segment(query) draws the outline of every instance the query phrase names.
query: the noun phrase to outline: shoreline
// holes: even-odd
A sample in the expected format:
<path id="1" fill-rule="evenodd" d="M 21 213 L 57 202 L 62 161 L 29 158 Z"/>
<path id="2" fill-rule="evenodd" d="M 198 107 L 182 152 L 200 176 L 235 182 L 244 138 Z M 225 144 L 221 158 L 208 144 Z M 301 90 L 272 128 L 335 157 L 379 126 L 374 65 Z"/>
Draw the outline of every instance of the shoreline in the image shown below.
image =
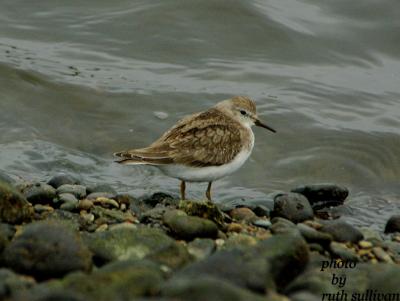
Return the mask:
<path id="1" fill-rule="evenodd" d="M 329 207 L 344 204 L 349 192 L 346 188 L 332 184 L 306 185 L 275 196 L 273 207 L 261 203 L 238 207 L 218 205 L 200 200 L 179 200 L 161 192 L 143 200 L 127 194 L 120 194 L 107 184 L 87 185 L 69 174 L 54 175 L 47 183 L 15 183 L 5 175 L 0 176 L 0 276 L 0 300 L 47 300 L 51 297 L 72 300 L 303 300 L 322 300 L 323 296 L 338 296 L 342 290 L 350 296 L 359 296 L 375 290 L 383 294 L 394 295 L 400 292 L 396 281 L 400 276 L 400 217 L 394 215 L 386 225 L 385 234 L 364 227 L 359 229 L 330 215 Z"/>

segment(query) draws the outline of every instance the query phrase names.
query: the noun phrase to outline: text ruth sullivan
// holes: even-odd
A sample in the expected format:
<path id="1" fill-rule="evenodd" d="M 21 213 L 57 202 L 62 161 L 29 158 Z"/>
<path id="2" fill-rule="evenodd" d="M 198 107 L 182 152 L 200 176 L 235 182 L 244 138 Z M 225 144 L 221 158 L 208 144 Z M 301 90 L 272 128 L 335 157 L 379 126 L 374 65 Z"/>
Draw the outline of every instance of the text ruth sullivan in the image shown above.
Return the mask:
<path id="1" fill-rule="evenodd" d="M 376 289 L 368 289 L 363 292 L 353 292 L 350 294 L 343 289 L 334 293 L 322 293 L 322 301 L 400 301 L 400 293 L 396 293 L 382 292 Z M 356 262 L 337 260 L 332 259 L 331 261 L 321 261 L 321 272 L 327 269 L 333 271 L 339 269 L 354 269 L 357 264 Z M 343 288 L 346 284 L 346 274 L 340 274 L 332 273 L 332 277 L 331 284 L 336 287 Z"/>

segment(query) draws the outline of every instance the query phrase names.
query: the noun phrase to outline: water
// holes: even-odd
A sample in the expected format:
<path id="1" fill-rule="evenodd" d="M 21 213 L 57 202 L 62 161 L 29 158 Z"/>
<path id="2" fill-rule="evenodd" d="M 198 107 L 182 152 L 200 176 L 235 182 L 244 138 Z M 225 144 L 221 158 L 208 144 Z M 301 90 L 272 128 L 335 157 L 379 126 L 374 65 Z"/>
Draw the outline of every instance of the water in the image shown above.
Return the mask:
<path id="1" fill-rule="evenodd" d="M 351 191 L 348 201 L 340 211 L 344 218 L 355 224 L 381 229 L 388 217 L 400 209 L 400 50 L 400 4 L 397 0 L 319 1 L 303 0 L 237 1 L 209 0 L 205 1 L 187 0 L 140 1 L 129 0 L 85 2 L 79 1 L 43 1 L 36 3 L 19 0 L 3 0 L 0 4 L 0 169 L 16 176 L 31 180 L 45 180 L 57 172 L 64 171 L 80 175 L 87 181 L 110 183 L 120 190 L 142 196 L 158 191 L 178 194 L 178 181 L 164 176 L 155 168 L 118 166 L 112 162 L 112 153 L 121 149 L 146 146 L 184 115 L 205 109 L 220 100 L 236 95 L 249 95 L 257 101 L 260 116 L 279 133 L 275 135 L 261 129 L 255 129 L 256 143 L 252 157 L 239 172 L 215 183 L 213 196 L 219 203 L 240 199 L 264 199 L 279 191 L 285 191 L 300 184 L 332 182 L 347 186 Z M 207 184 L 188 184 L 189 197 L 202 198 Z"/>

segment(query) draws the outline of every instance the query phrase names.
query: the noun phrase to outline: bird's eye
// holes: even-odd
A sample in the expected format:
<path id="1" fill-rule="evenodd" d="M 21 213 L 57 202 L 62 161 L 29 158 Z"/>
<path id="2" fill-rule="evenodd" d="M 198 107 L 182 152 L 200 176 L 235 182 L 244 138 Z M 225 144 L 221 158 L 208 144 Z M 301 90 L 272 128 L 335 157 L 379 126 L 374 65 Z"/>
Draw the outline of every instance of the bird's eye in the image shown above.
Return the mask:
<path id="1" fill-rule="evenodd" d="M 242 115 L 246 115 L 247 114 L 246 111 L 242 110 L 240 110 L 240 112 Z"/>

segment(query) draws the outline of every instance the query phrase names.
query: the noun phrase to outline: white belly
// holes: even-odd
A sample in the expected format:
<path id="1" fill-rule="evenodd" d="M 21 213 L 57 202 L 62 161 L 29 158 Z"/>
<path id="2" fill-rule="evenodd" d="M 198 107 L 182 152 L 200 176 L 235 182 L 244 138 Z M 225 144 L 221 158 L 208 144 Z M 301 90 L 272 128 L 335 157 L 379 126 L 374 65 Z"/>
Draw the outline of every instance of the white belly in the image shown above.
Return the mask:
<path id="1" fill-rule="evenodd" d="M 250 155 L 252 150 L 252 144 L 251 148 L 242 151 L 229 163 L 222 165 L 218 166 L 196 167 L 190 167 L 182 165 L 178 165 L 174 164 L 168 165 L 156 166 L 167 175 L 184 181 L 193 182 L 208 182 L 213 181 L 228 175 L 234 172 L 240 168 L 248 158 Z"/>

